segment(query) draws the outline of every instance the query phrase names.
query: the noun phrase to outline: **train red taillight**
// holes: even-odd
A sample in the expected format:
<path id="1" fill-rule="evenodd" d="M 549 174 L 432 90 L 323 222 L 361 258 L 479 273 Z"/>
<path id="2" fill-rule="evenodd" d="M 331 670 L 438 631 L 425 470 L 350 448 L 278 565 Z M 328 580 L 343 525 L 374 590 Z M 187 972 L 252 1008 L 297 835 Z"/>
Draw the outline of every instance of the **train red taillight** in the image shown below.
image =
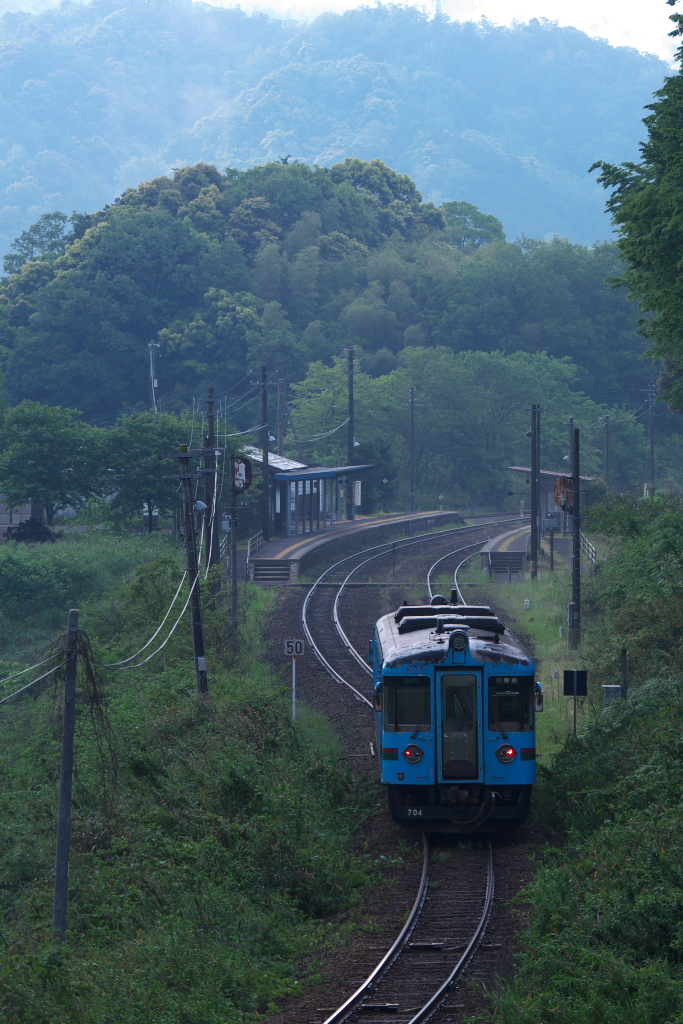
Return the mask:
<path id="1" fill-rule="evenodd" d="M 416 744 L 409 744 L 404 751 L 404 756 L 409 763 L 418 763 L 424 755 L 422 748 Z"/>
<path id="2" fill-rule="evenodd" d="M 513 761 L 516 755 L 516 749 L 512 746 L 508 744 L 502 744 L 495 752 L 496 756 L 500 762 L 505 764 Z"/>

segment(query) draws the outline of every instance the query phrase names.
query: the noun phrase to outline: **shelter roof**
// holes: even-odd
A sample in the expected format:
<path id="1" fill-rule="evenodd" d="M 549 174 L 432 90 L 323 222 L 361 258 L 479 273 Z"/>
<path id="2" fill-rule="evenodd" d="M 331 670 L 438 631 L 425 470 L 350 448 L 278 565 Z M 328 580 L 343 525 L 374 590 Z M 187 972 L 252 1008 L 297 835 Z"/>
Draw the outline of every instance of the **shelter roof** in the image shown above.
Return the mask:
<path id="1" fill-rule="evenodd" d="M 568 470 L 562 471 L 540 470 L 540 475 L 555 479 L 564 476 L 570 477 L 573 475 Z M 508 470 L 527 473 L 531 473 L 531 467 L 515 466 L 508 466 Z M 579 475 L 579 479 L 590 482 L 594 480 L 594 477 L 590 476 Z"/>

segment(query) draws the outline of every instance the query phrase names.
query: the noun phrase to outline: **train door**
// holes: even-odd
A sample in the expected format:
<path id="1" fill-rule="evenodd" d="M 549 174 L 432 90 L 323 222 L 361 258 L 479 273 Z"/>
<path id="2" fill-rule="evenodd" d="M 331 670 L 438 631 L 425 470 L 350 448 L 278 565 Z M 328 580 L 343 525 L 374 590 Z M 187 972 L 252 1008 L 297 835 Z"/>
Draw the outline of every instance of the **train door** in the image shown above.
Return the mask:
<path id="1" fill-rule="evenodd" d="M 458 780 L 479 780 L 482 774 L 481 753 L 482 748 L 481 697 L 482 680 L 480 671 L 442 673 L 439 678 L 441 719 L 440 728 L 440 776 L 443 781 Z"/>

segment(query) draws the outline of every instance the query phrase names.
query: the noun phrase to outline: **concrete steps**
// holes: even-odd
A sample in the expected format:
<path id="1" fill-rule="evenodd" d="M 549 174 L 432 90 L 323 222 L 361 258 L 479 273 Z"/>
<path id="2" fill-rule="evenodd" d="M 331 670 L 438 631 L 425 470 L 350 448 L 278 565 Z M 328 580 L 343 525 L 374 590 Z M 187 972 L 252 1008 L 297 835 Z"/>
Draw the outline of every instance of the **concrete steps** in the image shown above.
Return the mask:
<path id="1" fill-rule="evenodd" d="M 298 575 L 298 562 L 285 559 L 256 558 L 251 560 L 251 578 L 254 583 L 265 585 L 275 585 L 288 583 Z"/>

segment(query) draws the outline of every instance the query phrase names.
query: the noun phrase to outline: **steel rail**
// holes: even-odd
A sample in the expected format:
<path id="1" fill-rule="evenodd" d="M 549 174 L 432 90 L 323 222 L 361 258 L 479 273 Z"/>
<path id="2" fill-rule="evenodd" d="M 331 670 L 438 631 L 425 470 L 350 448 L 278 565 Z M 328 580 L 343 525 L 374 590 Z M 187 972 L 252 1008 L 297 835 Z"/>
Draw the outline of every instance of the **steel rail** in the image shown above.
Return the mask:
<path id="1" fill-rule="evenodd" d="M 482 541 L 462 548 L 456 549 L 439 558 L 429 569 L 427 575 L 427 584 L 430 601 L 433 596 L 432 583 L 432 576 L 438 565 L 457 554 L 471 547 L 481 548 L 486 541 Z M 454 588 L 456 590 L 461 603 L 465 603 L 462 594 L 455 578 L 457 574 L 457 569 L 468 559 L 464 559 L 456 569 L 454 576 Z M 473 557 L 479 551 L 475 551 L 472 555 L 467 556 L 467 558 Z"/>
<path id="2" fill-rule="evenodd" d="M 462 955 L 449 975 L 439 988 L 416 1014 L 410 1019 L 409 1024 L 425 1024 L 434 1014 L 454 983 L 464 972 L 475 952 L 484 934 L 490 914 L 494 895 L 494 877 L 492 851 L 490 840 L 487 844 L 488 850 L 487 875 L 486 891 L 482 913 L 474 933 Z"/>
<path id="3" fill-rule="evenodd" d="M 331 1015 L 325 1020 L 323 1024 L 341 1024 L 372 989 L 396 958 L 409 939 L 415 927 L 424 903 L 428 888 L 430 860 L 429 853 L 429 841 L 423 832 L 423 863 L 421 877 L 417 895 L 407 920 L 391 947 L 359 988 Z"/>
<path id="4" fill-rule="evenodd" d="M 365 552 L 357 552 L 341 559 L 325 570 L 312 585 L 303 603 L 301 614 L 302 627 L 307 640 L 317 659 L 325 669 L 337 682 L 348 687 L 358 700 L 370 707 L 372 703 L 339 673 L 333 668 L 316 643 L 308 624 L 307 615 L 310 602 L 316 590 L 325 578 L 345 563 Z M 365 550 L 377 553 L 361 564 L 365 564 L 399 546 L 403 548 L 432 539 L 436 540 L 451 534 L 458 534 L 485 526 L 489 523 L 480 523 L 470 526 L 458 527 L 433 533 L 429 532 L 413 537 L 386 542 L 371 547 Z M 341 637 L 342 641 L 355 659 L 365 667 L 362 657 L 352 646 L 346 635 Z M 517 518 L 504 520 L 491 520 L 490 525 L 506 525 L 511 522 L 517 522 Z"/>

